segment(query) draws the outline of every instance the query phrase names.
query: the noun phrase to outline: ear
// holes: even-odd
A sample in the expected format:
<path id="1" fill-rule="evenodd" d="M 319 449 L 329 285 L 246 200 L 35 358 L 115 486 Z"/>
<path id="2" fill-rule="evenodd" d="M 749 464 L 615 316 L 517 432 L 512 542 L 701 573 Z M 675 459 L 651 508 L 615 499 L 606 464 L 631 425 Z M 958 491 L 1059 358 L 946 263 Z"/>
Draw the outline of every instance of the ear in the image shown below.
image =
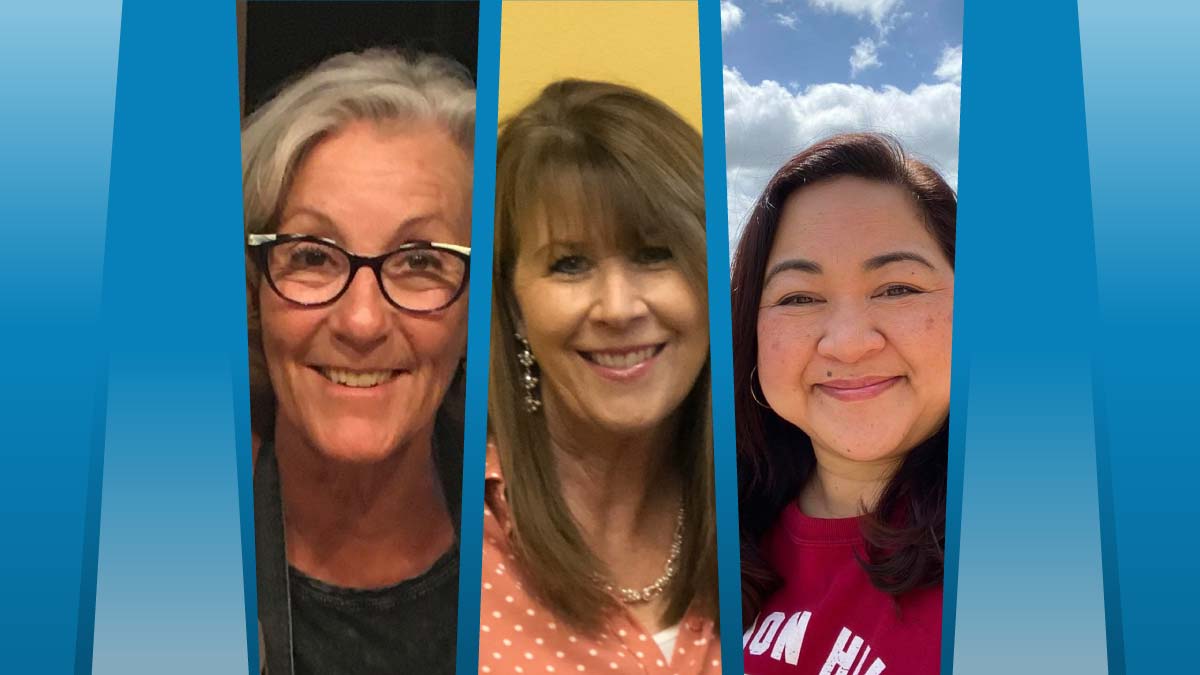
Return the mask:
<path id="1" fill-rule="evenodd" d="M 256 433 L 252 433 L 251 439 L 252 443 L 252 467 L 255 467 L 257 463 L 257 458 L 262 445 L 262 438 Z"/>
<path id="2" fill-rule="evenodd" d="M 515 298 L 515 294 L 510 291 L 505 294 L 505 306 L 503 309 L 508 318 L 513 331 L 519 333 L 523 336 L 526 335 L 526 328 L 520 308 Z"/>

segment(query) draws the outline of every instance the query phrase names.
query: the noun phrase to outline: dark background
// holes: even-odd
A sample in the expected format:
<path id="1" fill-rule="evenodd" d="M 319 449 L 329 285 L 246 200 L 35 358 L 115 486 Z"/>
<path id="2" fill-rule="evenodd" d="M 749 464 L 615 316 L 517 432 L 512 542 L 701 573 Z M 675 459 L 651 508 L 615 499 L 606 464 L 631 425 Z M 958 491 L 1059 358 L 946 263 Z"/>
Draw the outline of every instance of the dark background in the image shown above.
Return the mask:
<path id="1" fill-rule="evenodd" d="M 391 47 L 447 56 L 466 66 L 474 77 L 476 72 L 478 43 L 478 1 L 445 0 L 440 2 L 293 2 L 259 1 L 245 3 L 245 23 L 242 48 L 244 70 L 242 78 L 244 113 L 250 112 L 266 101 L 286 83 L 332 55 L 374 47 Z"/>
<path id="2" fill-rule="evenodd" d="M 479 2 L 468 0 L 389 2 L 284 2 L 260 0 L 238 4 L 238 19 L 243 116 L 267 101 L 285 85 L 332 55 L 375 47 L 389 47 L 447 56 L 467 67 L 474 79 L 477 68 Z M 439 414 L 435 448 L 447 504 L 457 525 L 461 508 L 463 409 L 463 392 L 461 373 L 451 388 Z"/>

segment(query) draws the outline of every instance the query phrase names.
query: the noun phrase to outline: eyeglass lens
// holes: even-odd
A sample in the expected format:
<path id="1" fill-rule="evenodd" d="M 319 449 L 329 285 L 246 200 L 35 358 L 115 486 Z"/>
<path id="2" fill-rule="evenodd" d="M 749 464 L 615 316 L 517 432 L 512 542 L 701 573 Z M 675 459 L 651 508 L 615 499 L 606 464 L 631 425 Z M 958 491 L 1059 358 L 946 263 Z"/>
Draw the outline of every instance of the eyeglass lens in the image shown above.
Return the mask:
<path id="1" fill-rule="evenodd" d="M 452 300 L 460 290 L 465 278 L 466 262 L 452 253 L 432 248 L 417 248 L 397 251 L 384 260 L 380 274 L 385 293 L 392 302 L 404 308 L 416 311 L 427 311 L 442 308 Z M 268 272 L 277 291 L 288 300 L 307 305 L 329 302 L 338 296 L 348 284 L 351 262 L 346 253 L 334 246 L 312 241 L 287 241 L 271 247 L 267 256 Z"/>

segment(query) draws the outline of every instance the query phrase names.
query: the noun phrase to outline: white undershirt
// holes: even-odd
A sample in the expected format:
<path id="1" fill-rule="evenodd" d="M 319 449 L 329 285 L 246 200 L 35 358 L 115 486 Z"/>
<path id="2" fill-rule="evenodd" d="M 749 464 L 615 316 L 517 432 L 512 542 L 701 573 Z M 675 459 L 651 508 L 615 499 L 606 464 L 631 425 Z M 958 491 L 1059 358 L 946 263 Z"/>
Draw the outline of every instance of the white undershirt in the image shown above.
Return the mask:
<path id="1" fill-rule="evenodd" d="M 654 634 L 653 638 L 663 654 L 666 661 L 669 664 L 673 655 L 679 631 L 679 626 L 678 624 Z"/>

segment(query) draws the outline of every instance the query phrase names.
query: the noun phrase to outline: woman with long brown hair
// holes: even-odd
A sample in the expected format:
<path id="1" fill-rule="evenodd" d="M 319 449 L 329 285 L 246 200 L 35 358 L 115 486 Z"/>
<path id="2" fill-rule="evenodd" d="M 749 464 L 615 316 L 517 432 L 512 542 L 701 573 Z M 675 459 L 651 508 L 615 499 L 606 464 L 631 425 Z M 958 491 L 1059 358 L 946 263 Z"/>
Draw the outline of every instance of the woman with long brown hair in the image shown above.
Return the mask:
<path id="1" fill-rule="evenodd" d="M 480 635 L 480 672 L 719 672 L 719 644 L 715 637 L 716 601 L 702 154 L 700 135 L 664 104 L 639 91 L 610 83 L 569 80 L 552 84 L 504 125 L 499 136 L 489 416 L 491 427 L 487 482 Z"/>
<path id="2" fill-rule="evenodd" d="M 940 651 L 956 199 L 953 190 L 927 165 L 907 155 L 895 141 L 875 134 L 847 134 L 824 140 L 798 154 L 776 173 L 757 203 L 734 256 L 732 306 L 743 567 L 744 655 L 747 673 L 882 673 L 889 665 L 904 673 L 938 673 Z"/>

